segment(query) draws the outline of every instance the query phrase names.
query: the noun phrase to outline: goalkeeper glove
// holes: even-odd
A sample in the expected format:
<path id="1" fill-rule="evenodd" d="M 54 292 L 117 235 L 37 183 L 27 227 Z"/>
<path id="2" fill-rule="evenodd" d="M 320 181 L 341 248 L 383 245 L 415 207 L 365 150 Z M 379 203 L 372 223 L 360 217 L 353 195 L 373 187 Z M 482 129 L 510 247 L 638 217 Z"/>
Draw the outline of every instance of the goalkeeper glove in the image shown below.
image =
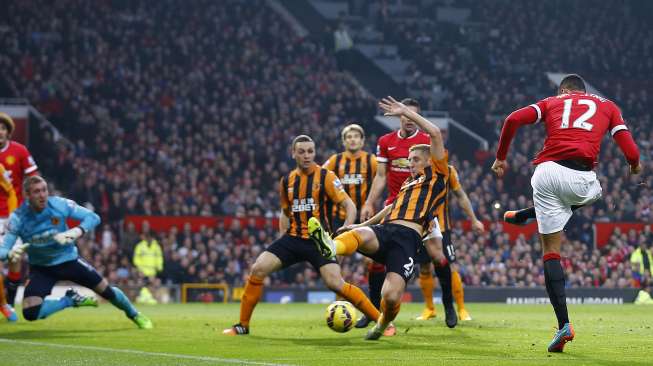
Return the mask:
<path id="1" fill-rule="evenodd" d="M 72 243 L 76 240 L 83 235 L 83 231 L 80 227 L 76 227 L 57 234 L 56 233 L 53 237 L 54 240 L 61 245 L 66 245 Z"/>
<path id="2" fill-rule="evenodd" d="M 27 242 L 22 244 L 17 244 L 12 247 L 8 254 L 8 258 L 10 262 L 16 262 L 20 261 L 21 258 L 26 249 L 30 246 Z"/>

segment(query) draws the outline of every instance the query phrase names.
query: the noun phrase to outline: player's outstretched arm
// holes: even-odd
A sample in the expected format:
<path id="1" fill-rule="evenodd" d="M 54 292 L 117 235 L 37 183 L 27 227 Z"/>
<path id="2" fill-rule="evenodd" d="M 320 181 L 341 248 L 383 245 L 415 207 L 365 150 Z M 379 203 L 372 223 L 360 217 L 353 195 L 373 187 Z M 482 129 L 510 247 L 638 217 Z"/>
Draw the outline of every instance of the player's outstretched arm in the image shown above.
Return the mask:
<path id="1" fill-rule="evenodd" d="M 53 236 L 54 241 L 61 245 L 67 245 L 73 243 L 85 233 L 94 229 L 100 222 L 100 217 L 93 212 L 77 204 L 72 200 L 56 197 L 53 203 L 59 207 L 63 211 L 67 212 L 67 218 L 71 218 L 80 222 L 78 226 L 72 228 L 58 233 Z"/>
<path id="2" fill-rule="evenodd" d="M 96 226 L 100 224 L 100 218 L 97 214 L 90 210 L 77 204 L 74 201 L 66 199 L 65 202 L 69 209 L 68 214 L 68 218 L 71 218 L 80 222 L 78 227 L 82 229 L 85 233 L 93 230 Z"/>
<path id="3" fill-rule="evenodd" d="M 641 173 L 642 168 L 640 162 L 640 153 L 638 148 L 630 132 L 624 129 L 616 132 L 613 136 L 613 138 L 617 144 L 624 155 L 629 164 L 631 174 L 637 174 Z"/>
<path id="4" fill-rule="evenodd" d="M 501 132 L 498 150 L 497 148 L 496 159 L 491 168 L 497 176 L 502 177 L 507 166 L 506 161 L 507 154 L 512 140 L 514 137 L 519 127 L 528 124 L 532 124 L 538 121 L 541 117 L 535 105 L 529 105 L 513 112 L 505 119 Z"/>
<path id="5" fill-rule="evenodd" d="M 471 220 L 472 228 L 475 232 L 480 233 L 484 232 L 484 224 L 477 218 L 475 214 L 470 200 L 465 191 L 461 188 L 457 190 L 454 190 L 454 194 L 455 194 L 458 200 L 460 206 L 463 210 L 468 218 Z"/>
<path id="6" fill-rule="evenodd" d="M 364 222 L 359 224 L 351 225 L 344 225 L 336 231 L 336 234 L 340 234 L 345 232 L 356 228 L 374 225 L 380 223 L 383 218 L 391 212 L 392 205 L 388 205 L 371 218 Z"/>
<path id="7" fill-rule="evenodd" d="M 611 111 L 609 128 L 610 133 L 625 157 L 629 164 L 631 174 L 637 174 L 641 173 L 642 168 L 640 164 L 640 153 L 631 133 L 626 125 L 621 112 L 617 105 L 611 102 L 610 101 Z"/>
<path id="8" fill-rule="evenodd" d="M 343 226 L 347 226 L 353 224 L 356 220 L 357 214 L 357 210 L 355 205 L 351 199 L 351 198 L 347 196 L 344 200 L 339 203 L 339 205 L 345 209 L 346 213 L 345 222 L 344 220 Z"/>
<path id="9" fill-rule="evenodd" d="M 403 116 L 415 122 L 419 128 L 430 136 L 431 142 L 431 154 L 434 160 L 442 160 L 445 156 L 444 143 L 440 129 L 434 124 L 402 103 L 396 100 L 393 97 L 389 96 L 379 101 L 379 107 L 384 111 L 384 115 L 389 116 Z"/>

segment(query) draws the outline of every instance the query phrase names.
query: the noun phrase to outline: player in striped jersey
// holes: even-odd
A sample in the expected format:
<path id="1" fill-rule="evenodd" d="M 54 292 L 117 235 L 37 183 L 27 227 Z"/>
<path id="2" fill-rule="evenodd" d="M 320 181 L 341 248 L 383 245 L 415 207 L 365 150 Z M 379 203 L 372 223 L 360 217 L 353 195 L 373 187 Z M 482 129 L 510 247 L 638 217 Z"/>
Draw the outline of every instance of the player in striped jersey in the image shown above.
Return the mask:
<path id="1" fill-rule="evenodd" d="M 386 274 L 383 286 L 381 306 L 382 314 L 374 327 L 367 332 L 366 339 L 371 340 L 379 339 L 385 330 L 398 314 L 401 302 L 401 298 L 412 275 L 418 248 L 422 245 L 422 236 L 428 231 L 438 207 L 443 201 L 446 194 L 445 185 L 448 173 L 447 158 L 439 128 L 413 110 L 391 97 L 386 97 L 378 105 L 390 116 L 403 116 L 415 122 L 419 128 L 430 136 L 431 145 L 420 144 L 410 147 L 409 160 L 410 177 L 402 184 L 397 196 L 392 205 L 387 206 L 366 222 L 341 228 L 342 234 L 333 240 L 316 219 L 309 220 L 309 231 L 324 257 L 333 258 L 337 255 L 351 255 L 358 251 L 378 262 L 386 265 Z"/>
<path id="2" fill-rule="evenodd" d="M 319 273 L 326 286 L 354 305 L 368 317 L 378 320 L 379 312 L 365 295 L 361 289 L 344 281 L 341 275 L 340 267 L 333 258 L 324 258 L 309 237 L 308 226 L 309 219 L 313 219 L 328 227 L 327 202 L 331 200 L 346 210 L 345 225 L 353 224 L 357 212 L 354 204 L 345 192 L 340 182 L 333 172 L 323 168 L 315 163 L 315 144 L 309 136 L 299 135 L 292 141 L 292 155 L 298 167 L 280 179 L 280 188 L 281 213 L 279 223 L 281 237 L 273 242 L 256 260 L 252 268 L 241 299 L 240 322 L 223 331 L 224 335 L 249 335 L 249 324 L 253 311 L 263 292 L 263 280 L 270 274 L 297 263 L 308 261 Z"/>
<path id="3" fill-rule="evenodd" d="M 323 167 L 335 173 L 343 185 L 345 191 L 353 201 L 359 214 L 362 206 L 365 202 L 372 184 L 373 179 L 376 173 L 377 163 L 375 155 L 364 151 L 365 135 L 364 129 L 359 124 L 349 124 L 341 131 L 341 136 L 345 151 L 333 155 L 324 163 Z M 334 206 L 330 211 L 332 233 L 343 225 L 346 213 L 344 209 Z M 360 221 L 360 215 L 358 215 L 356 222 Z"/>
<path id="4" fill-rule="evenodd" d="M 449 164 L 449 173 L 445 188 L 447 192 L 442 205 L 440 205 L 436 214 L 437 218 L 433 229 L 425 239 L 431 241 L 427 247 L 434 247 L 436 251 L 430 254 L 423 250 L 418 253 L 418 262 L 420 266 L 419 282 L 426 306 L 418 320 L 425 320 L 435 317 L 435 308 L 433 304 L 433 291 L 434 283 L 432 274 L 433 270 L 431 263 L 435 264 L 435 271 L 440 283 L 442 291 L 442 301 L 445 308 L 445 319 L 447 326 L 453 327 L 457 324 L 456 313 L 453 309 L 454 298 L 458 308 L 458 320 L 472 320 L 464 305 L 464 292 L 461 279 L 456 266 L 454 263 L 456 259 L 455 248 L 451 240 L 451 226 L 449 194 L 451 191 L 455 195 L 459 204 L 471 222 L 473 231 L 481 234 L 484 230 L 484 225 L 476 217 L 469 199 L 459 182 L 457 170 Z"/>

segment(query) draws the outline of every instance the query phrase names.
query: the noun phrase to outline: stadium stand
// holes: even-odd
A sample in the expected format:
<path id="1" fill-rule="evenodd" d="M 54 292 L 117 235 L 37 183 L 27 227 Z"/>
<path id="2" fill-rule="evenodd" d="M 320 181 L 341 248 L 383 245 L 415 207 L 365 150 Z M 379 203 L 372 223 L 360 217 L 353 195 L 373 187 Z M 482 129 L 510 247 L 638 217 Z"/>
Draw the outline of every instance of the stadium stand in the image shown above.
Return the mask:
<path id="1" fill-rule="evenodd" d="M 134 268 L 131 255 L 140 235 L 121 224 L 125 215 L 274 216 L 278 207 L 277 182 L 281 173 L 292 167 L 287 147 L 293 135 L 308 133 L 317 141 L 319 162 L 339 148 L 339 131 L 346 121 L 358 121 L 371 128 L 376 103 L 345 74 L 339 71 L 326 34 L 301 39 L 262 1 L 229 1 L 230 6 L 217 6 L 213 1 L 197 1 L 180 7 L 177 1 L 109 2 L 93 3 L 69 0 L 46 6 L 44 1 L 8 2 L 12 17 L 1 20 L 0 83 L 7 96 L 28 98 L 72 143 L 55 144 L 47 131 L 35 132 L 41 140 L 31 147 L 38 163 L 59 190 L 95 209 L 106 224 L 100 232 L 79 242 L 80 253 L 113 282 L 140 287 L 143 281 Z M 645 175 L 628 179 L 627 166 L 612 142 L 605 143 L 599 172 L 605 199 L 591 207 L 581 210 L 567 228 L 571 244 L 564 248 L 570 287 L 631 287 L 628 255 L 642 241 L 653 243 L 650 231 L 613 234 L 605 248 L 595 249 L 589 228 L 594 221 L 652 221 L 653 181 L 651 112 L 648 108 L 650 85 L 641 76 L 653 74 L 649 11 L 627 27 L 617 26 L 604 14 L 638 10 L 604 1 L 591 7 L 592 14 L 579 15 L 588 7 L 572 6 L 549 22 L 546 15 L 559 11 L 559 1 L 495 1 L 462 1 L 457 6 L 470 10 L 467 24 L 436 21 L 440 2 L 403 1 L 416 10 L 411 19 L 386 14 L 383 22 L 370 21 L 383 35 L 383 41 L 397 46 L 399 56 L 417 61 L 408 65 L 404 86 L 420 98 L 438 89 L 441 97 L 425 100 L 428 109 L 447 109 L 460 120 L 494 140 L 507 112 L 554 92 L 543 72 L 569 70 L 582 74 L 621 106 L 641 149 Z M 481 219 L 493 223 L 488 233 L 479 236 L 457 229 L 453 235 L 460 254 L 461 272 L 468 286 L 543 286 L 542 263 L 537 238 L 523 236 L 511 242 L 498 223 L 504 210 L 530 206 L 530 159 L 541 144 L 542 134 L 518 135 L 506 179 L 498 181 L 488 171 L 492 153 L 474 161 L 451 158 Z M 155 233 L 164 252 L 165 262 L 161 278 L 164 283 L 201 282 L 241 285 L 253 260 L 277 234 L 270 219 L 262 231 L 251 222 L 243 227 L 205 228 L 193 234 L 188 227 Z M 274 286 L 313 287 L 317 282 L 316 274 L 301 265 L 268 278 Z M 365 283 L 365 266 L 356 258 L 344 261 L 345 278 L 355 283 Z M 590 27 L 607 47 L 586 47 L 595 40 L 581 36 Z M 368 19 L 378 11 L 369 0 L 357 13 Z M 367 140 L 370 150 L 377 138 L 372 134 Z M 454 209 L 454 218 L 462 219 L 461 213 Z"/>

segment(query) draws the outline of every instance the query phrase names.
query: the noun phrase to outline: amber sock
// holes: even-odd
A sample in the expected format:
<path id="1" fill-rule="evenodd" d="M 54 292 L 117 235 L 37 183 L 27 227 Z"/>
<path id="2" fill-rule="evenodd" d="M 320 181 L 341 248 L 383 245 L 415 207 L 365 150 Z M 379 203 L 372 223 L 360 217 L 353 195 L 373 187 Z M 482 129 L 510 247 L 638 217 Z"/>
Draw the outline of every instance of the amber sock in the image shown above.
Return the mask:
<path id="1" fill-rule="evenodd" d="M 452 286 L 452 293 L 457 306 L 458 311 L 465 309 L 464 298 L 464 291 L 462 283 L 460 274 L 456 271 L 452 271 L 452 276 L 451 280 Z"/>
<path id="2" fill-rule="evenodd" d="M 351 230 L 338 236 L 334 239 L 336 247 L 336 255 L 342 255 L 349 256 L 356 252 L 362 240 L 359 234 L 355 230 Z"/>
<path id="3" fill-rule="evenodd" d="M 259 301 L 263 291 L 263 278 L 252 275 L 249 278 L 244 290 L 241 300 L 240 315 L 240 324 L 246 327 L 249 327 L 249 323 L 253 312 L 255 307 Z"/>
<path id="4" fill-rule="evenodd" d="M 419 278 L 419 284 L 421 289 L 425 304 L 426 308 L 431 309 L 429 310 L 434 310 L 433 297 L 434 281 L 433 276 L 429 273 L 420 273 Z"/>
<path id="5" fill-rule="evenodd" d="M 361 289 L 349 283 L 345 283 L 341 291 L 336 294 L 341 296 L 350 302 L 368 318 L 374 321 L 378 320 L 380 313 L 378 309 L 373 305 L 369 299 Z"/>
<path id="6" fill-rule="evenodd" d="M 381 310 L 383 314 L 383 322 L 387 324 L 391 322 L 395 319 L 399 312 L 401 304 L 400 302 L 394 305 L 392 308 L 388 307 L 384 299 L 382 299 L 381 302 Z"/>

